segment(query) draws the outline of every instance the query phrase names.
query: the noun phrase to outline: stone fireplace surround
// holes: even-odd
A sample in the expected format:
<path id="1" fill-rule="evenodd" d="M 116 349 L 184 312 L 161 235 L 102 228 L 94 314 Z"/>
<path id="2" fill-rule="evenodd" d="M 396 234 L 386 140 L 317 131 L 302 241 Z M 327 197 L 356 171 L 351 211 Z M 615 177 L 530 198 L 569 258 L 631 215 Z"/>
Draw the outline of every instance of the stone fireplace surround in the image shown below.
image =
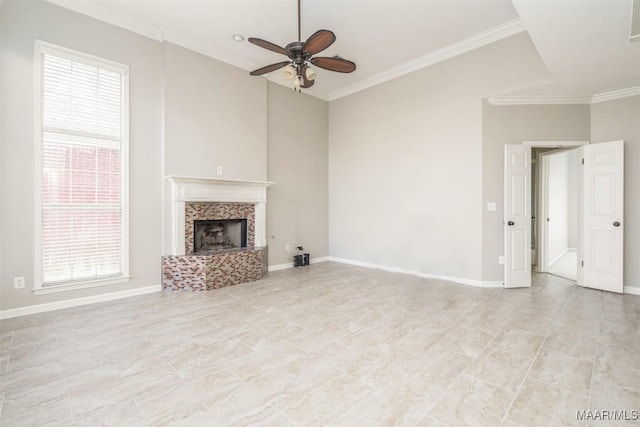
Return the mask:
<path id="1" fill-rule="evenodd" d="M 199 220 L 214 220 L 243 219 L 247 219 L 247 247 L 255 247 L 255 208 L 254 204 L 244 203 L 213 203 L 189 202 L 185 204 L 185 254 L 190 254 L 194 253 L 194 221 Z"/>
<path id="2" fill-rule="evenodd" d="M 272 183 L 268 182 L 221 180 L 168 176 L 168 200 L 170 204 L 170 254 L 162 257 L 163 289 L 180 290 L 207 290 L 260 279 L 267 271 L 266 227 L 266 190 Z M 247 219 L 247 248 L 218 251 L 193 254 L 193 221 L 204 219 L 240 219 Z"/>

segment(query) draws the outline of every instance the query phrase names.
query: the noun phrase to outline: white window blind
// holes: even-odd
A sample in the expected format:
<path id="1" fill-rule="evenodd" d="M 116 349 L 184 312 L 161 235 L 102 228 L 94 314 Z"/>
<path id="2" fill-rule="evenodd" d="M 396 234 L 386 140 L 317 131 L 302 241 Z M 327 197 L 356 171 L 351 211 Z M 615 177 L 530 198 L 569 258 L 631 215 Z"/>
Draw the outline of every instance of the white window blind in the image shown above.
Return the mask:
<path id="1" fill-rule="evenodd" d="M 67 50 L 58 55 L 47 48 L 42 54 L 41 102 L 42 108 L 40 213 L 41 217 L 41 286 L 68 284 L 121 277 L 127 274 L 124 195 L 126 183 L 123 174 L 123 167 L 125 123 L 124 116 L 124 86 L 125 70 L 119 72 L 106 63 L 104 68 L 93 60 L 89 61 L 81 56 L 74 58 Z"/>

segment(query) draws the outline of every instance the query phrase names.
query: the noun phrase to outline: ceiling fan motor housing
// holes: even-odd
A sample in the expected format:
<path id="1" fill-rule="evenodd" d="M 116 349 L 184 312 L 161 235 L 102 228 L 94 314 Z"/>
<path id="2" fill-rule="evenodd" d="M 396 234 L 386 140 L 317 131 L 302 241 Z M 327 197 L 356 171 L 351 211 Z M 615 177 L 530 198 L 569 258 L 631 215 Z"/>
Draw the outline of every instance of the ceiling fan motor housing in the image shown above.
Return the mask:
<path id="1" fill-rule="evenodd" d="M 285 48 L 289 53 L 288 57 L 292 60 L 293 64 L 295 64 L 296 68 L 299 69 L 308 61 L 311 56 L 309 53 L 303 50 L 304 42 L 296 41 L 288 44 Z"/>

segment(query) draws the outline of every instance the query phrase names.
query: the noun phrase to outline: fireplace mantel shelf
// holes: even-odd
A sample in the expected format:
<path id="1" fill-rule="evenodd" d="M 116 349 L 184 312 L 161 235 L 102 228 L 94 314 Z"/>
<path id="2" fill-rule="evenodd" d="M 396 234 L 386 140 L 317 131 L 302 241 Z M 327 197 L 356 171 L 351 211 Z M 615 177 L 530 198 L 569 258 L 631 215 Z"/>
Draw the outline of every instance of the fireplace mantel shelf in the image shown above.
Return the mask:
<path id="1" fill-rule="evenodd" d="M 249 186 L 253 185 L 262 187 L 266 188 L 276 183 L 275 182 L 265 181 L 234 180 L 229 180 L 213 178 L 190 177 L 182 176 L 169 175 L 165 177 L 165 178 L 176 183 L 187 184 L 191 183 L 191 184 L 236 185 L 240 185 Z"/>

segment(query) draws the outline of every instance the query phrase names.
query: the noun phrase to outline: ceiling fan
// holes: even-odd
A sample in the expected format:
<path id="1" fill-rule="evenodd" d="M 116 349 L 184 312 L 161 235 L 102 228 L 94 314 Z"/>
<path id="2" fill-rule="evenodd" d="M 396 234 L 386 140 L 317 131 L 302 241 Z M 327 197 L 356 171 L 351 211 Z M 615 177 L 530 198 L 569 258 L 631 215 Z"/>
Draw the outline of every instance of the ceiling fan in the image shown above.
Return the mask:
<path id="1" fill-rule="evenodd" d="M 290 43 L 283 47 L 259 38 L 250 37 L 248 41 L 258 46 L 286 56 L 290 59 L 262 67 L 250 72 L 251 76 L 259 76 L 282 68 L 287 67 L 284 73 L 287 78 L 294 80 L 294 90 L 301 92 L 301 88 L 309 88 L 315 83 L 316 72 L 310 68 L 311 64 L 327 70 L 344 73 L 352 73 L 356 68 L 356 64 L 338 56 L 330 57 L 314 57 L 314 55 L 328 48 L 337 38 L 332 31 L 322 29 L 315 32 L 305 42 L 301 42 L 300 9 L 300 0 L 298 0 L 298 40 Z"/>

